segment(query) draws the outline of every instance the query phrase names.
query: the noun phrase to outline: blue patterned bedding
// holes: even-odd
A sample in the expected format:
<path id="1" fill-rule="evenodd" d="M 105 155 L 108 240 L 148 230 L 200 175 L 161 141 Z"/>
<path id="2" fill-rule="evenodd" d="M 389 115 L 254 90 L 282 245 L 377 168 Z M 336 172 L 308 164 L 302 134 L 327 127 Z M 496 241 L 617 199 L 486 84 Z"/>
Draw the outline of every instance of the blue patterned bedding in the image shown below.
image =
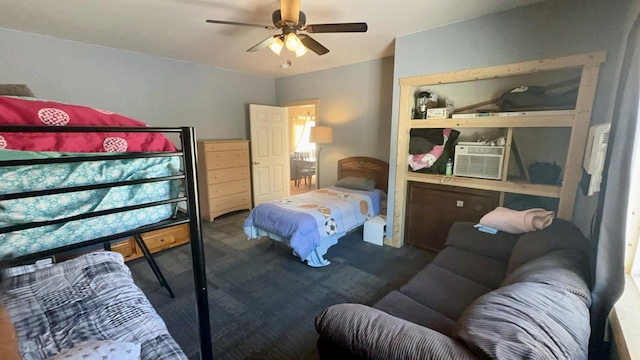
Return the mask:
<path id="1" fill-rule="evenodd" d="M 268 236 L 275 240 L 287 242 L 293 249 L 295 255 L 312 266 L 324 266 L 330 263 L 321 257 L 331 245 L 337 243 L 337 239 L 343 236 L 349 231 L 359 226 L 380 212 L 380 204 L 385 195 L 381 190 L 368 191 L 352 190 L 336 187 L 329 187 L 261 204 L 252 210 L 244 224 L 244 230 L 249 239 L 258 238 L 262 236 Z M 320 253 L 313 253 L 320 249 Z"/>
<path id="2" fill-rule="evenodd" d="M 180 161 L 178 157 L 162 157 L 143 159 L 113 160 L 73 163 L 2 167 L 0 171 L 1 186 L 0 194 L 8 194 L 29 191 L 167 176 L 179 173 Z M 162 200 L 177 196 L 180 186 L 179 180 L 168 181 L 95 190 L 11 200 L 0 201 L 0 227 L 62 218 L 84 213 Z M 31 229 L 0 235 L 0 257 L 6 255 L 20 256 L 126 231 L 167 219 L 174 215 L 176 205 L 162 205 L 153 207 L 60 224 Z M 0 159 L 15 158 L 16 153 L 34 158 L 66 156 L 59 153 L 38 153 L 7 151 L 0 151 Z M 94 154 L 74 154 L 74 156 L 96 155 Z"/>
<path id="3" fill-rule="evenodd" d="M 134 283 L 129 270 L 120 254 L 111 252 L 97 252 L 45 267 L 31 266 L 7 270 L 0 288 L 0 301 L 5 307 L 15 327 L 19 343 L 19 350 L 24 360 L 43 360 L 56 355 L 62 351 L 91 340 L 111 340 L 141 345 L 141 359 L 167 360 L 187 358 L 169 333 L 164 322 L 156 312 L 143 293 Z"/>

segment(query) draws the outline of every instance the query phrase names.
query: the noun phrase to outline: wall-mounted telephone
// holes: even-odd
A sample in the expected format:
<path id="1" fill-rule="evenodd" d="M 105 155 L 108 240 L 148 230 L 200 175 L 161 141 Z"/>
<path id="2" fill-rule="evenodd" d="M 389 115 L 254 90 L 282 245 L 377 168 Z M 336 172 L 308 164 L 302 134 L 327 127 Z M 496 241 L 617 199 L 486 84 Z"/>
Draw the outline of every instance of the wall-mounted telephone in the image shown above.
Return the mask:
<path id="1" fill-rule="evenodd" d="M 582 188 L 585 195 L 590 196 L 600 191 L 600 187 L 609 136 L 610 127 L 610 123 L 591 126 L 589 131 L 583 164 L 583 174 L 581 182 Z"/>

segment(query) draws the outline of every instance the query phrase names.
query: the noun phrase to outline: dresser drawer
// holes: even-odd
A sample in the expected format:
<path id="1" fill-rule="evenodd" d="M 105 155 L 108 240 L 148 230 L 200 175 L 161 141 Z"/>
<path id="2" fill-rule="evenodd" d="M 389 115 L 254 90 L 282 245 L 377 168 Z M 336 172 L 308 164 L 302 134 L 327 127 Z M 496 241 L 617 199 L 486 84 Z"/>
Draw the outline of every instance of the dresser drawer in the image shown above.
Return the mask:
<path id="1" fill-rule="evenodd" d="M 239 150 L 235 151 L 226 151 L 206 152 L 206 165 L 207 169 L 218 169 L 236 167 L 245 166 L 249 166 L 249 159 L 248 150 Z"/>
<path id="2" fill-rule="evenodd" d="M 241 142 L 225 142 L 205 143 L 204 146 L 205 151 L 216 151 L 239 150 L 248 150 L 248 142 L 243 141 Z"/>
<path id="3" fill-rule="evenodd" d="M 132 238 L 128 239 L 128 240 L 111 245 L 111 251 L 118 252 L 123 256 L 125 261 L 131 260 L 131 259 L 139 257 L 139 255 L 136 251 L 135 240 Z"/>
<path id="4" fill-rule="evenodd" d="M 180 225 L 154 231 L 143 234 L 143 238 L 148 248 L 152 252 L 178 245 L 189 241 L 189 230 L 187 224 Z"/>
<path id="5" fill-rule="evenodd" d="M 215 213 L 222 210 L 240 207 L 251 203 L 251 198 L 250 191 L 244 193 L 236 194 L 213 199 L 210 199 L 210 212 Z"/>
<path id="6" fill-rule="evenodd" d="M 244 180 L 239 180 L 225 183 L 209 185 L 209 196 L 211 199 L 240 193 L 247 192 L 250 190 L 250 179 L 242 179 Z"/>
<path id="7" fill-rule="evenodd" d="M 213 170 L 209 170 L 207 175 L 207 180 L 208 184 L 218 184 L 233 181 L 245 179 L 249 179 L 250 170 L 248 166 L 240 167 L 227 169 Z"/>

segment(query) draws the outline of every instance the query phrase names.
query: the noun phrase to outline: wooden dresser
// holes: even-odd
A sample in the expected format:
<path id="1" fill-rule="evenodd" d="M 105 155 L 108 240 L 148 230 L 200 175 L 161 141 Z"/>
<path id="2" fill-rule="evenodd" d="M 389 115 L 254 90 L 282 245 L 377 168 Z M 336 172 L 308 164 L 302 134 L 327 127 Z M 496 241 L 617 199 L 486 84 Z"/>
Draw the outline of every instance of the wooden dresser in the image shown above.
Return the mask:
<path id="1" fill-rule="evenodd" d="M 150 252 L 153 253 L 187 243 L 190 241 L 188 223 L 157 230 L 142 234 L 142 237 Z M 136 242 L 132 237 L 126 240 L 118 243 L 111 244 L 111 250 L 122 254 L 126 262 L 143 256 L 142 250 L 137 246 Z"/>
<path id="2" fill-rule="evenodd" d="M 208 140 L 206 141 L 198 141 L 197 145 L 198 157 L 198 165 L 197 165 L 201 214 L 203 219 L 211 221 L 216 217 L 234 211 L 252 208 L 249 150 L 249 140 L 230 140 L 226 141 Z"/>
<path id="3" fill-rule="evenodd" d="M 438 252 L 444 248 L 449 230 L 455 221 L 478 222 L 481 217 L 498 206 L 499 198 L 498 192 L 424 183 L 408 181 L 405 243 Z"/>

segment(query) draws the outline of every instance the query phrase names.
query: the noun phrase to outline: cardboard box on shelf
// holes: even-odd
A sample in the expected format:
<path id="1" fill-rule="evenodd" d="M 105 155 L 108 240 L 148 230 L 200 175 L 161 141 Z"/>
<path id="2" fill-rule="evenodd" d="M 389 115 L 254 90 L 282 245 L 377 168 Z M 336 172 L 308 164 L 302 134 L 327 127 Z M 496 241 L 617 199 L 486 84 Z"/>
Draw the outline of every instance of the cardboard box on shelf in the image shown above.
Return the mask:
<path id="1" fill-rule="evenodd" d="M 444 119 L 450 117 L 450 110 L 447 108 L 429 108 L 431 109 L 427 109 L 427 119 Z"/>
<path id="2" fill-rule="evenodd" d="M 443 119 L 451 117 L 454 110 L 454 105 L 453 101 L 445 98 L 441 98 L 440 107 L 434 108 L 429 108 L 427 111 L 427 119 Z"/>

